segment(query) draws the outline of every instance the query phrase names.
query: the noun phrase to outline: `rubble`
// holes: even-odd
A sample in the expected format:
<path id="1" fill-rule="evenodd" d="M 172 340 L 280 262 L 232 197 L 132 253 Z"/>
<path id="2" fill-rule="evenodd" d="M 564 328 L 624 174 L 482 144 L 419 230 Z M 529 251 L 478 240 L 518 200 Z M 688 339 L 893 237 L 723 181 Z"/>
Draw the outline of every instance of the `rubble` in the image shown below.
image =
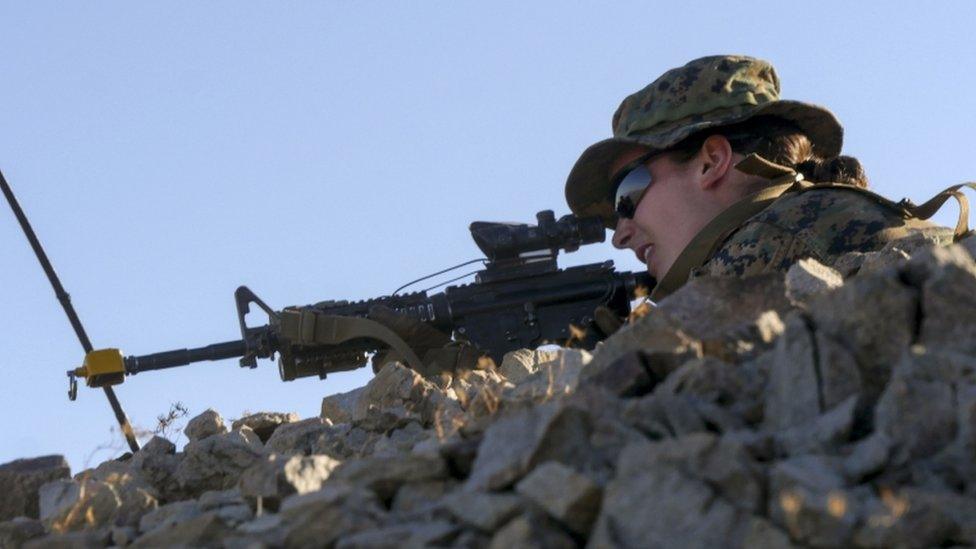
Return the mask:
<path id="1" fill-rule="evenodd" d="M 285 424 L 295 423 L 300 419 L 297 413 L 291 412 L 287 413 L 261 412 L 259 413 L 249 414 L 232 422 L 231 430 L 239 430 L 243 427 L 247 427 L 254 431 L 262 443 L 267 443 L 277 428 Z"/>
<path id="2" fill-rule="evenodd" d="M 209 409 L 204 412 L 196 416 L 189 421 L 183 431 L 189 441 L 198 441 L 213 435 L 226 433 L 228 430 L 223 419 L 217 411 Z"/>
<path id="3" fill-rule="evenodd" d="M 0 491 L 4 496 L 0 501 L 0 521 L 6 521 L 18 517 L 39 518 L 39 506 L 38 489 L 47 482 L 70 477 L 70 467 L 62 455 L 51 455 L 28 459 L 20 459 L 0 465 Z"/>
<path id="4" fill-rule="evenodd" d="M 68 546 L 385 547 L 404 546 L 523 547 L 641 547 L 648 546 L 809 547 L 972 546 L 976 540 L 976 237 L 945 248 L 924 235 L 869 253 L 852 253 L 827 266 L 807 258 L 785 273 L 742 279 L 695 279 L 589 352 L 572 349 L 519 350 L 507 354 L 501 364 L 425 377 L 398 363 L 387 363 L 365 387 L 323 398 L 320 417 L 301 420 L 294 413 L 260 412 L 235 419 L 229 431 L 219 413 L 210 409 L 189 421 L 185 448 L 157 436 L 127 460 L 109 461 L 71 477 L 63 458 L 52 456 L 0 465 L 0 488 L 11 495 L 0 504 L 0 546 Z"/>

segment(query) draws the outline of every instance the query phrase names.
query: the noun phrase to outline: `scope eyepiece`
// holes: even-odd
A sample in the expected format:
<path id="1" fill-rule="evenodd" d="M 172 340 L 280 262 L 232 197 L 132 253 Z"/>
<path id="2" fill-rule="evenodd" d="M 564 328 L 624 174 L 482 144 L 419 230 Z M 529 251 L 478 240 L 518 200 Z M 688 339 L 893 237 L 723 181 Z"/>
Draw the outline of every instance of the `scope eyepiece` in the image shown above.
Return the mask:
<path id="1" fill-rule="evenodd" d="M 470 225 L 470 231 L 475 242 L 491 261 L 520 258 L 523 254 L 547 250 L 556 255 L 560 249 L 569 252 L 575 251 L 582 245 L 605 241 L 605 226 L 599 217 L 578 218 L 572 214 L 564 216 L 557 221 L 552 210 L 543 210 L 536 214 L 538 225 L 492 222 L 475 222 Z"/>

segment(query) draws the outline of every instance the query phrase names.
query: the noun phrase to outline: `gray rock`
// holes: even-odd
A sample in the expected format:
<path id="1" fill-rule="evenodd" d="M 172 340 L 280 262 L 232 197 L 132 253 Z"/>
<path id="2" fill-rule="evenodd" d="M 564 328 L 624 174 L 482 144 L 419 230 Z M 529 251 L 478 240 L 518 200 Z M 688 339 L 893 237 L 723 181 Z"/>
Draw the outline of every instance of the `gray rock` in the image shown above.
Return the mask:
<path id="1" fill-rule="evenodd" d="M 752 472 L 732 473 L 741 466 L 733 462 L 727 466 L 722 463 L 725 459 L 706 450 L 717 447 L 714 438 L 707 435 L 692 435 L 680 439 L 651 443 L 632 444 L 622 452 L 615 477 L 605 490 L 602 506 L 588 546 L 593 547 L 665 547 L 680 539 L 683 545 L 691 547 L 717 547 L 740 546 L 747 533 L 752 512 L 738 507 L 721 495 L 704 479 L 687 474 L 698 470 L 695 463 L 707 465 L 711 476 L 722 479 L 730 496 L 742 491 L 742 486 L 754 485 L 758 495 L 758 484 L 754 479 L 744 483 L 733 479 L 751 476 Z M 746 495 L 745 507 L 754 506 L 753 496 Z M 691 457 L 690 463 L 684 465 L 683 456 Z M 747 488 L 744 493 L 750 494 L 754 488 Z"/>
<path id="2" fill-rule="evenodd" d="M 261 548 L 266 547 L 283 547 L 287 533 L 286 526 L 278 514 L 266 513 L 260 515 L 248 522 L 236 526 L 235 530 L 248 541 L 243 547 Z"/>
<path id="3" fill-rule="evenodd" d="M 854 423 L 857 400 L 857 396 L 852 396 L 845 401 L 812 420 L 791 427 L 775 434 L 774 441 L 778 454 L 789 456 L 808 453 L 833 453 L 848 440 Z"/>
<path id="4" fill-rule="evenodd" d="M 745 278 L 727 277 L 702 277 L 692 279 L 683 287 L 661 301 L 658 309 L 649 316 L 662 312 L 674 319 L 685 333 L 694 338 L 705 341 L 718 341 L 734 339 L 742 339 L 758 343 L 768 343 L 778 334 L 766 330 L 764 318 L 770 310 L 782 317 L 794 307 L 787 297 L 784 276 L 779 272 Z"/>
<path id="5" fill-rule="evenodd" d="M 235 487 L 244 471 L 262 458 L 262 446 L 259 439 L 247 428 L 239 431 L 215 435 L 188 443 L 184 450 L 185 456 L 177 468 L 175 476 L 183 490 L 193 494 L 199 494 L 208 490 L 222 490 Z"/>
<path id="6" fill-rule="evenodd" d="M 161 528 L 168 528 L 178 524 L 197 517 L 201 515 L 203 511 L 199 503 L 193 500 L 187 500 L 164 505 L 145 515 L 141 518 L 138 528 L 139 532 L 146 533 Z"/>
<path id="7" fill-rule="evenodd" d="M 513 383 L 518 384 L 524 379 L 538 370 L 540 364 L 551 362 L 557 358 L 558 351 L 546 350 L 541 350 L 519 349 L 505 354 L 501 364 L 498 369 L 500 374 Z"/>
<path id="8" fill-rule="evenodd" d="M 880 273 L 892 270 L 906 263 L 911 258 L 908 252 L 896 247 L 893 247 L 864 253 L 858 266 L 857 274 Z"/>
<path id="9" fill-rule="evenodd" d="M 51 455 L 34 458 L 17 460 L 0 465 L 0 493 L 5 494 L 0 500 L 0 521 L 6 521 L 19 516 L 23 516 L 35 519 L 39 517 L 38 497 L 37 493 L 41 485 L 51 481 L 70 477 L 70 469 L 64 457 L 59 455 Z"/>
<path id="10" fill-rule="evenodd" d="M 354 427 L 347 423 L 329 427 L 321 431 L 311 447 L 311 453 L 327 455 L 336 459 L 345 460 L 357 456 L 364 456 L 372 453 L 374 447 L 383 435 L 366 431 L 358 427 Z"/>
<path id="11" fill-rule="evenodd" d="M 141 447 L 138 453 L 145 454 L 174 454 L 176 450 L 175 444 L 164 437 L 158 436 L 153 436 L 148 442 Z"/>
<path id="12" fill-rule="evenodd" d="M 493 368 L 462 371 L 457 373 L 448 385 L 449 390 L 448 397 L 452 394 L 457 401 L 461 409 L 465 411 L 468 418 L 480 418 L 494 414 L 499 408 L 500 395 L 507 389 L 513 388 L 512 384 Z M 446 426 L 442 424 L 434 426 L 447 435 L 457 430 L 456 425 Z"/>
<path id="13" fill-rule="evenodd" d="M 600 370 L 584 370 L 584 375 L 581 382 L 589 385 L 602 387 L 617 396 L 626 397 L 640 396 L 649 393 L 660 380 L 650 367 L 651 355 L 638 351 L 632 351 L 621 356 Z M 669 359 L 675 355 L 667 354 L 663 355 Z"/>
<path id="14" fill-rule="evenodd" d="M 136 453 L 129 462 L 129 467 L 153 488 L 153 494 L 162 502 L 169 502 L 181 499 L 184 495 L 176 476 L 176 472 L 184 457 L 182 453 L 173 454 L 161 453 L 145 453 L 141 451 Z"/>
<path id="15" fill-rule="evenodd" d="M 776 431 L 811 420 L 821 413 L 821 398 L 818 385 L 814 338 L 802 315 L 791 315 L 787 320 L 785 333 L 778 341 L 774 350 L 775 358 L 769 376 L 769 385 L 766 393 L 764 411 L 764 426 L 767 430 Z"/>
<path id="16" fill-rule="evenodd" d="M 332 425 L 328 419 L 315 417 L 281 425 L 276 429 L 266 443 L 265 448 L 267 453 L 310 455 L 313 449 L 321 436 L 329 432 Z"/>
<path id="17" fill-rule="evenodd" d="M 328 483 L 322 490 L 301 495 L 294 495 L 284 500 L 279 514 L 285 534 L 284 545 L 290 547 L 330 547 L 339 537 L 378 528 L 385 518 L 385 513 L 375 495 L 372 491 L 338 483 Z"/>
<path id="18" fill-rule="evenodd" d="M 665 391 L 657 391 L 651 394 L 629 402 L 624 412 L 624 419 L 631 425 L 653 439 L 676 437 L 707 430 L 706 424 L 693 398 L 682 395 L 675 395 Z"/>
<path id="19" fill-rule="evenodd" d="M 443 391 L 416 372 L 398 363 L 387 363 L 366 386 L 356 405 L 353 415 L 353 423 L 367 430 L 383 432 L 402 426 L 411 421 L 417 421 L 426 426 L 432 426 L 436 422 L 445 425 L 451 425 L 453 417 L 460 414 L 461 410 L 457 402 L 446 397 Z"/>
<path id="20" fill-rule="evenodd" d="M 764 405 L 764 428 L 774 432 L 812 421 L 825 411 L 859 393 L 861 386 L 861 374 L 857 363 L 851 354 L 830 336 L 812 330 L 810 319 L 802 314 L 792 314 L 786 320 L 786 330 L 775 346 Z M 834 293 L 843 292 L 846 288 Z"/>
<path id="21" fill-rule="evenodd" d="M 228 431 L 224 421 L 218 412 L 212 409 L 207 410 L 193 418 L 189 421 L 183 432 L 191 442 L 201 440 L 210 436 L 225 433 Z"/>
<path id="22" fill-rule="evenodd" d="M 876 406 L 874 423 L 877 431 L 886 434 L 893 444 L 892 460 L 898 464 L 932 455 L 947 445 L 955 438 L 957 429 L 957 413 L 954 387 L 952 381 L 932 371 L 940 367 L 939 356 L 929 354 L 922 348 L 916 347 L 903 356 Z"/>
<path id="23" fill-rule="evenodd" d="M 494 532 L 517 514 L 524 510 L 522 498 L 516 495 L 504 493 L 498 494 L 479 492 L 456 491 L 443 498 L 440 504 L 446 512 L 463 524 L 487 533 Z"/>
<path id="24" fill-rule="evenodd" d="M 321 405 L 321 410 L 320 417 L 330 420 L 333 424 L 350 423 L 352 419 L 357 403 L 365 388 L 361 387 L 351 391 L 330 395 L 324 398 Z"/>
<path id="25" fill-rule="evenodd" d="M 844 488 L 844 481 L 833 461 L 819 456 L 807 455 L 776 463 L 770 472 L 769 515 L 775 523 L 789 532 L 792 539 L 800 543 L 820 547 L 849 546 L 855 528 L 863 514 L 862 495 Z"/>
<path id="26" fill-rule="evenodd" d="M 657 356 L 659 361 L 664 361 L 675 368 L 686 360 L 702 356 L 702 347 L 700 342 L 682 331 L 677 321 L 655 308 L 652 313 L 624 326 L 594 350 L 593 358 L 581 373 L 581 378 L 585 380 L 594 377 L 622 357 L 637 352 Z M 674 358 L 666 359 L 671 354 Z"/>
<path id="27" fill-rule="evenodd" d="M 271 454 L 253 465 L 242 474 L 240 480 L 240 493 L 249 498 L 262 498 L 267 506 L 274 509 L 281 500 L 292 494 L 302 494 L 318 490 L 340 462 L 328 456 L 322 455 L 304 456 Z"/>
<path id="28" fill-rule="evenodd" d="M 136 526 L 142 516 L 158 507 L 157 491 L 138 472 L 131 467 L 131 460 L 124 462 L 111 460 L 104 462 L 94 469 L 75 475 L 78 481 L 92 480 L 104 482 L 112 486 L 120 501 L 120 508 L 113 523 L 120 526 Z"/>
<path id="29" fill-rule="evenodd" d="M 883 489 L 878 499 L 872 499 L 866 510 L 866 515 L 854 538 L 855 542 L 864 547 L 936 547 L 960 544 L 971 545 L 976 538 L 976 500 L 948 492 L 934 492 L 910 488 L 897 491 Z"/>
<path id="30" fill-rule="evenodd" d="M 918 343 L 936 349 L 951 349 L 972 355 L 976 354 L 976 287 L 976 262 L 961 245 L 935 248 L 914 258 L 906 269 L 909 277 L 917 281 L 921 278 L 921 326 L 919 332 Z"/>
<path id="31" fill-rule="evenodd" d="M 445 546 L 457 536 L 459 530 L 457 526 L 442 520 L 435 521 L 411 522 L 386 526 L 376 530 L 364 531 L 340 538 L 334 546 L 338 549 L 380 549 L 421 548 L 439 546 Z"/>
<path id="32" fill-rule="evenodd" d="M 819 378 L 819 390 L 822 401 L 822 408 L 826 410 L 839 405 L 852 396 L 860 394 L 865 384 L 862 378 L 862 371 L 853 353 L 831 335 L 817 330 L 814 334 L 814 342 L 816 346 L 816 361 Z"/>
<path id="33" fill-rule="evenodd" d="M 556 402 L 549 402 L 530 409 L 512 414 L 495 422 L 487 430 L 465 485 L 467 489 L 484 491 L 501 489 L 512 485 L 538 464 L 548 460 L 554 460 L 585 467 L 594 460 L 595 454 L 588 440 L 593 428 L 589 416 L 582 410 Z"/>
<path id="34" fill-rule="evenodd" d="M 407 455 L 395 457 L 372 457 L 344 462 L 332 471 L 331 478 L 338 482 L 343 482 L 370 489 L 383 501 L 390 501 L 401 486 L 410 483 L 440 480 L 448 478 L 447 466 L 441 457 Z"/>
<path id="35" fill-rule="evenodd" d="M 571 549 L 577 546 L 572 537 L 543 517 L 534 520 L 532 517 L 520 516 L 511 521 L 494 535 L 488 545 L 489 549 L 533 548 L 544 549 Z"/>
<path id="36" fill-rule="evenodd" d="M 767 376 L 766 364 L 758 361 L 751 361 L 742 365 L 734 365 L 711 357 L 689 360 L 666 378 L 659 390 L 672 395 L 680 395 L 719 406 L 727 410 L 743 423 L 753 423 L 762 418 L 763 392 L 766 388 Z"/>
<path id="37" fill-rule="evenodd" d="M 882 432 L 875 432 L 870 436 L 853 444 L 844 457 L 842 464 L 842 469 L 845 477 L 852 482 L 857 482 L 867 476 L 879 472 L 887 465 L 893 444 L 890 438 Z"/>
<path id="38" fill-rule="evenodd" d="M 754 516 L 749 519 L 748 529 L 742 542 L 742 547 L 753 549 L 791 549 L 797 546 L 791 542 L 788 535 L 782 530 L 778 528 L 766 519 L 758 516 Z"/>
<path id="39" fill-rule="evenodd" d="M 811 257 L 799 261 L 789 268 L 785 276 L 786 294 L 793 302 L 806 303 L 813 296 L 827 292 L 843 285 L 843 278 L 838 271 L 819 262 Z"/>
<path id="40" fill-rule="evenodd" d="M 115 526 L 111 528 L 111 542 L 113 546 L 123 547 L 132 543 L 138 536 L 138 529 L 133 526 Z"/>
<path id="41" fill-rule="evenodd" d="M 110 529 L 102 529 L 72 532 L 61 534 L 52 534 L 42 537 L 29 540 L 23 544 L 24 549 L 77 549 L 100 548 L 107 546 L 110 538 Z"/>
<path id="42" fill-rule="evenodd" d="M 377 456 L 395 456 L 411 452 L 414 446 L 419 443 L 431 439 L 438 440 L 437 434 L 432 430 L 426 430 L 418 422 L 410 422 L 403 427 L 392 431 L 385 435 L 378 436 L 372 451 L 372 455 Z"/>
<path id="43" fill-rule="evenodd" d="M 296 422 L 300 420 L 299 414 L 292 412 L 287 413 L 275 412 L 259 412 L 259 413 L 250 414 L 232 422 L 232 430 L 239 430 L 243 427 L 250 427 L 263 443 L 267 443 L 270 438 L 276 429 L 282 425 Z"/>
<path id="44" fill-rule="evenodd" d="M 837 257 L 831 267 L 841 274 L 845 279 L 856 274 L 859 270 L 864 262 L 866 254 L 862 252 L 849 252 Z"/>
<path id="45" fill-rule="evenodd" d="M 245 500 L 239 489 L 234 489 L 218 491 L 209 491 L 202 494 L 198 501 L 202 512 L 216 512 L 217 516 L 226 524 L 234 526 L 250 521 L 254 515 L 249 504 Z"/>
<path id="46" fill-rule="evenodd" d="M 222 520 L 216 512 L 211 511 L 190 519 L 167 526 L 157 528 L 138 538 L 130 547 L 136 548 L 165 547 L 202 547 L 215 545 L 229 535 L 233 533 L 233 529 Z"/>
<path id="47" fill-rule="evenodd" d="M 592 360 L 592 355 L 588 351 L 572 349 L 566 349 L 556 354 L 556 359 L 539 364 L 536 371 L 522 379 L 520 383 L 505 390 L 503 398 L 509 400 L 535 402 L 544 402 L 558 396 L 570 393 L 575 390 L 584 367 Z"/>
<path id="48" fill-rule="evenodd" d="M 809 317 L 818 334 L 821 333 L 847 350 L 853 357 L 858 365 L 860 381 L 866 402 L 873 402 L 883 389 L 891 373 L 891 367 L 914 340 L 918 301 L 917 291 L 903 284 L 895 274 L 871 274 L 853 277 L 841 288 L 813 299 L 809 305 Z M 845 394 L 840 399 L 848 398 L 849 394 Z"/>
<path id="49" fill-rule="evenodd" d="M 16 517 L 15 519 L 0 522 L 0 547 L 13 548 L 22 546 L 26 541 L 43 536 L 46 532 L 42 523 L 38 520 L 25 517 Z"/>
<path id="50" fill-rule="evenodd" d="M 966 237 L 957 242 L 957 244 L 967 251 L 972 258 L 976 261 L 976 232 L 971 231 L 969 236 Z"/>
<path id="51" fill-rule="evenodd" d="M 98 481 L 77 481 L 60 479 L 44 484 L 39 490 L 39 502 L 40 518 L 51 531 L 64 532 L 110 525 L 120 510 L 122 503 L 116 491 L 110 484 Z"/>
<path id="52" fill-rule="evenodd" d="M 404 514 L 414 513 L 433 506 L 450 490 L 456 486 L 456 482 L 452 480 L 438 480 L 434 481 L 409 483 L 402 486 L 397 491 L 391 503 L 390 507 L 393 512 Z"/>
<path id="53" fill-rule="evenodd" d="M 587 477 L 558 462 L 547 462 L 537 467 L 516 485 L 516 491 L 538 505 L 550 515 L 575 533 L 584 535 L 589 532 L 598 513 L 602 494 L 600 487 Z"/>

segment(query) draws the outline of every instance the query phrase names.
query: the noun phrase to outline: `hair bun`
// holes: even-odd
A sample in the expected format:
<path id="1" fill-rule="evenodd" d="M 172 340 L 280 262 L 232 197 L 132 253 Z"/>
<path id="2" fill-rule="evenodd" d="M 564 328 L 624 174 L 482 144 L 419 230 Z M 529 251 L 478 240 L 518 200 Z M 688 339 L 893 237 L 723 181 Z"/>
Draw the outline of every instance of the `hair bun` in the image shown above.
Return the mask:
<path id="1" fill-rule="evenodd" d="M 868 180 L 865 172 L 860 162 L 854 157 L 842 155 L 826 159 L 808 159 L 796 165 L 796 170 L 803 174 L 805 179 L 815 182 L 833 182 L 847 184 L 864 188 L 868 188 Z"/>

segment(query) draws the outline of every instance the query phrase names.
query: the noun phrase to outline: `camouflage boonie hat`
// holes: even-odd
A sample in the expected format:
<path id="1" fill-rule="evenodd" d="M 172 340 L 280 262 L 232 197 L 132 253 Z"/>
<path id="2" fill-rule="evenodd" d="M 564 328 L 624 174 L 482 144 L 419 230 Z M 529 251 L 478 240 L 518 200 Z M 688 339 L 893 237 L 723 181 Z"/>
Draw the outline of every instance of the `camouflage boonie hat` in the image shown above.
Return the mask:
<path id="1" fill-rule="evenodd" d="M 565 191 L 567 202 L 573 213 L 579 216 L 601 215 L 609 229 L 615 228 L 616 216 L 611 203 L 608 170 L 614 158 L 624 150 L 635 145 L 663 151 L 702 129 L 738 123 L 758 115 L 771 115 L 793 122 L 809 137 L 816 152 L 826 157 L 838 156 L 842 146 L 843 130 L 835 116 L 825 108 L 806 103 L 779 99 L 780 83 L 773 66 L 766 61 L 744 56 L 711 56 L 694 60 L 684 66 L 670 70 L 643 89 L 624 99 L 612 119 L 613 137 L 596 143 L 585 150 L 574 166 L 568 178 Z"/>

